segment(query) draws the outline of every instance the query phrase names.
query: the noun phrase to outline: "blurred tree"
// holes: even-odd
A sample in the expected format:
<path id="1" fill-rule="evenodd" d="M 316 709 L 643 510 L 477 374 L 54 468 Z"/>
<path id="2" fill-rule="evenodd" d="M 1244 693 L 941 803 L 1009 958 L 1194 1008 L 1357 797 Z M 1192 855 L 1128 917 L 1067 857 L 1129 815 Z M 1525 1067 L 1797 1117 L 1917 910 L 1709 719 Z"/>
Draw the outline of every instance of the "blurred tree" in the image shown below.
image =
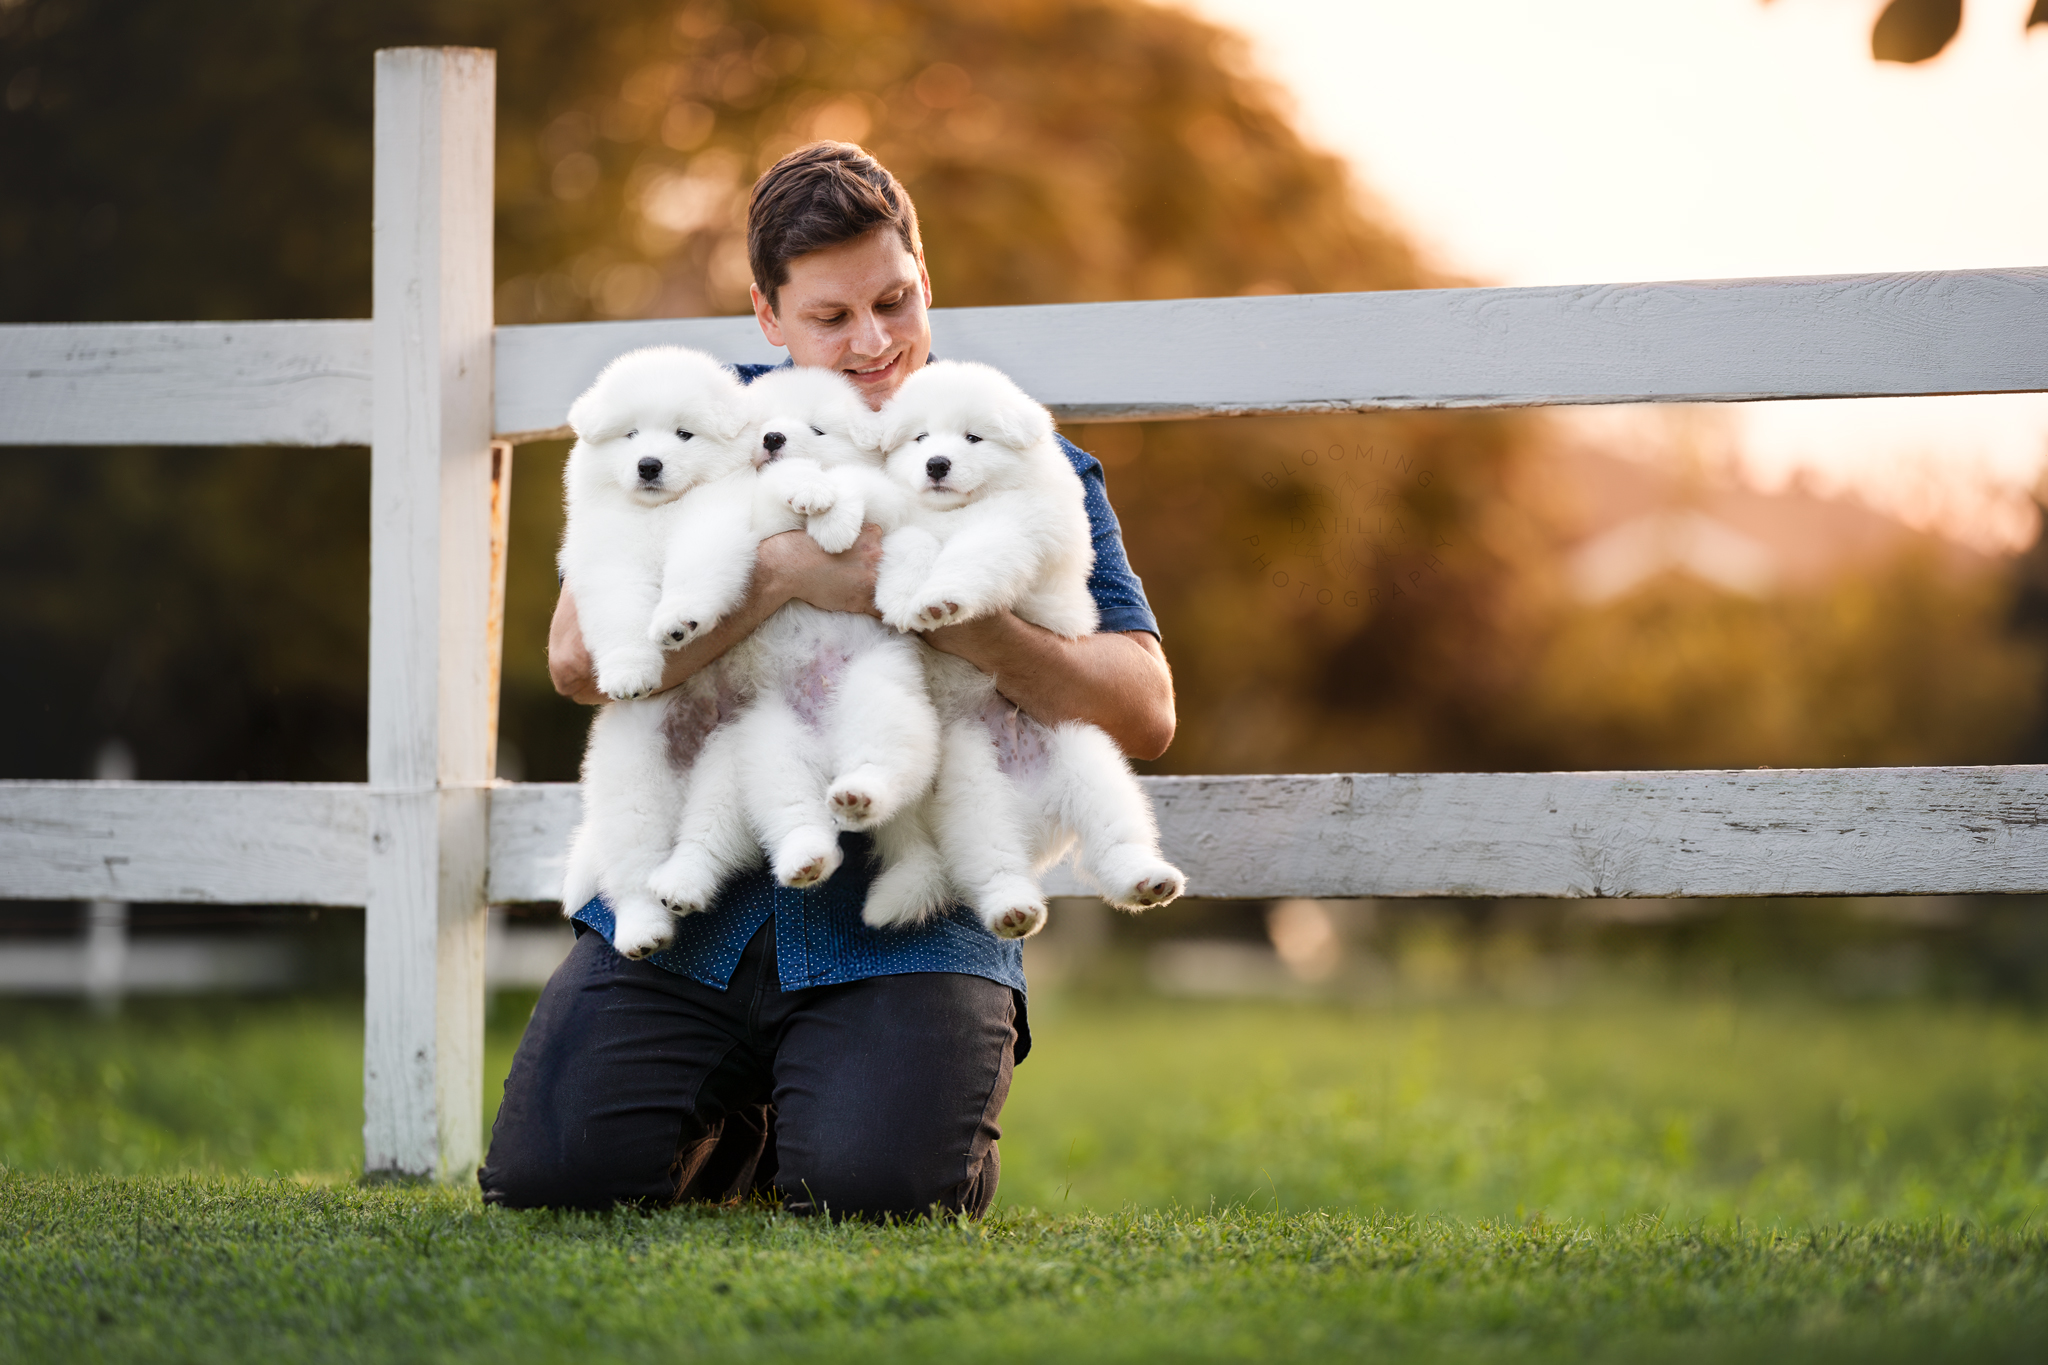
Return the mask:
<path id="1" fill-rule="evenodd" d="M 1691 579 L 1667 577 L 1608 605 L 1562 612 L 1537 648 L 1521 721 L 1532 749 L 1563 739 L 1577 765 L 1589 768 L 1901 765 L 2011 761 L 2029 738 L 2044 673 L 2039 652 L 2006 640 L 2000 628 L 2012 600 L 2008 584 L 1994 577 L 1955 577 L 1924 550 L 1907 553 L 1872 575 L 1846 578 L 1812 589 L 1752 599 L 1719 591 Z"/>
<path id="2" fill-rule="evenodd" d="M 368 310 L 371 51 L 400 43 L 471 43 L 499 51 L 497 310 L 504 323 L 742 311 L 744 200 L 757 171 L 812 136 L 860 139 L 903 176 L 918 201 L 942 306 L 1441 286 L 1337 159 L 1305 144 L 1238 36 L 1137 0 L 553 0 L 216 0 L 202 11 L 167 0 L 0 0 L 0 316 L 12 321 L 361 315 Z M 1180 685 L 1182 735 L 1165 764 L 1178 771 L 1527 767 L 1783 760 L 1800 714 L 1833 706 L 1835 680 L 1855 679 L 1859 720 L 1810 726 L 1822 762 L 1996 756 L 2007 741 L 1986 715 L 2034 716 L 2030 646 L 2004 635 L 1993 584 L 1956 584 L 1914 568 L 1890 586 L 1913 611 L 1744 604 L 1664 589 L 1592 612 L 1555 589 L 1558 542 L 1540 503 L 1541 424 L 1515 413 L 1390 413 L 1087 427 L 1073 434 L 1103 456 L 1133 557 L 1159 609 Z M 0 451 L 0 706 L 8 716 L 0 773 L 72 777 L 109 732 L 128 738 L 147 777 L 361 778 L 366 663 L 367 463 L 360 451 Z M 515 477 L 503 727 L 528 779 L 572 776 L 587 713 L 552 696 L 543 667 L 563 446 L 523 447 Z M 1945 650 L 1915 659 L 1914 644 L 1939 623 Z M 1930 667 L 1926 657 L 1973 661 L 1966 679 Z"/>

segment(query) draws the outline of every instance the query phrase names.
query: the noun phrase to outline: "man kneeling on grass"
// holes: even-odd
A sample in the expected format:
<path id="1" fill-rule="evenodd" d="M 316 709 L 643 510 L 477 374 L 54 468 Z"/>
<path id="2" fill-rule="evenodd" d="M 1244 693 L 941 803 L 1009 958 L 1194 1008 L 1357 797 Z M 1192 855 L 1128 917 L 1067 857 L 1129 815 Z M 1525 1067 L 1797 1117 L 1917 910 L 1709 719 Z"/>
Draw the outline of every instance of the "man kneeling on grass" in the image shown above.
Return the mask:
<path id="1" fill-rule="evenodd" d="M 784 889 L 763 868 L 734 878 L 706 911 L 678 919 L 674 946 L 636 962 L 610 948 L 611 913 L 600 898 L 576 913 L 577 945 L 546 986 L 512 1064 L 481 1179 L 486 1201 L 513 1207 L 606 1207 L 618 1202 L 731 1201 L 770 1192 L 792 1211 L 911 1217 L 937 1209 L 979 1217 L 993 1203 L 999 1176 L 998 1117 L 1029 1040 L 1020 943 L 996 939 L 965 909 L 910 929 L 868 929 L 860 915 L 871 873 L 866 835 L 845 833 L 842 870 L 815 889 Z M 852 144 L 817 143 L 790 154 L 760 177 L 750 203 L 748 237 L 756 317 L 769 342 L 788 349 L 790 363 L 841 371 L 877 410 L 930 356 L 930 285 L 912 201 L 890 172 Z M 922 636 L 998 679 L 1000 693 L 1041 724 L 1088 720 L 1140 759 L 1163 753 L 1175 728 L 1172 682 L 1141 585 L 1129 566 L 1098 461 L 1061 441 L 1084 483 L 1096 558 L 1089 586 L 1101 614 L 1098 634 L 1069 641 L 1002 611 Z M 762 541 L 747 601 L 704 637 L 671 655 L 663 685 L 673 687 L 708 665 L 793 599 L 827 610 L 871 613 L 881 537 L 871 525 L 848 552 L 828 556 L 802 531 Z M 550 667 L 557 690 L 589 705 L 602 702 L 569 595 L 561 595 L 550 634 Z M 739 366 L 747 381 L 771 367 Z"/>

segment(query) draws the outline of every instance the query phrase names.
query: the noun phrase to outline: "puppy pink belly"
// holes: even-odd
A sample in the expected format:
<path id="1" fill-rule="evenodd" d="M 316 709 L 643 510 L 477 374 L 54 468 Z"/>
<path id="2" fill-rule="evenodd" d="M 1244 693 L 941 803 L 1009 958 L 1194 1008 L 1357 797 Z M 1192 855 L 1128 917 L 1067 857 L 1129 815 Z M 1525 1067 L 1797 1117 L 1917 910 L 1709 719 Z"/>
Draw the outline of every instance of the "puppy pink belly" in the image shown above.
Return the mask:
<path id="1" fill-rule="evenodd" d="M 837 685 L 852 657 L 849 652 L 839 649 L 826 649 L 817 657 L 799 666 L 783 682 L 783 696 L 798 717 L 813 730 L 821 729 L 836 691 Z"/>
<path id="2" fill-rule="evenodd" d="M 734 718 L 741 708 L 742 698 L 729 684 L 722 669 L 714 669 L 715 678 L 707 680 L 701 675 L 677 690 L 668 705 L 662 724 L 670 766 L 678 774 L 688 773 L 694 766 L 705 744 L 716 729 Z"/>
<path id="3" fill-rule="evenodd" d="M 1046 771 L 1050 763 L 1050 737 L 1045 728 L 1024 714 L 1013 704 L 998 696 L 985 705 L 978 715 L 995 748 L 999 770 L 1014 778 L 1036 778 Z"/>

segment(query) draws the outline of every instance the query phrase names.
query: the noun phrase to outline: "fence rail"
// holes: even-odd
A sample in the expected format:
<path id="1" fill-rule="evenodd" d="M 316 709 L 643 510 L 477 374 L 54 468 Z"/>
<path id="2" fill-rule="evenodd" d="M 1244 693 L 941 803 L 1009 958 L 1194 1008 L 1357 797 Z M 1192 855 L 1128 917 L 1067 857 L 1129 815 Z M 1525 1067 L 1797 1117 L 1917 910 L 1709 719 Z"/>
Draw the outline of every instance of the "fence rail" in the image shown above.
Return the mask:
<path id="1" fill-rule="evenodd" d="M 934 350 L 999 366 L 1066 420 L 1170 419 L 1276 412 L 1934 395 L 2048 390 L 2048 270 L 2018 269 L 1784 279 L 1337 294 L 933 310 Z M 369 322 L 0 326 L 0 444 L 368 444 L 371 424 Z M 514 442 L 567 434 L 562 416 L 608 359 L 636 346 L 681 343 L 736 361 L 776 361 L 751 317 L 497 327 L 494 432 Z"/>
<path id="2" fill-rule="evenodd" d="M 698 346 L 735 361 L 774 358 L 748 318 L 491 327 L 494 56 L 472 49 L 392 49 L 376 56 L 372 320 L 0 326 L 0 445 L 371 445 L 371 669 L 366 785 L 0 782 L 0 897 L 366 906 L 365 1151 L 368 1168 L 464 1178 L 477 1159 L 487 901 L 553 898 L 576 805 L 574 787 L 493 782 L 510 441 L 560 434 L 567 405 L 611 355 L 657 341 Z M 1127 420 L 1280 412 L 2048 391 L 2048 269 L 2017 269 L 1791 279 L 1319 295 L 935 310 L 937 353 L 998 364 L 1064 419 Z M 1201 895 L 1560 896 L 1814 895 L 2048 891 L 2048 769 L 1955 768 L 1828 771 L 1184 778 L 1150 780 L 1167 848 Z"/>
<path id="3" fill-rule="evenodd" d="M 2048 893 L 2048 767 L 1995 767 L 1500 774 L 1363 774 L 1145 778 L 1160 821 L 1165 854 L 1190 875 L 1189 894 L 1202 897 L 1661 897 Z M 358 784 L 0 783 L 0 898 L 363 905 L 367 888 L 369 787 Z M 494 903 L 557 899 L 565 850 L 580 811 L 575 784 L 495 784 L 488 787 L 486 895 Z M 1064 871 L 1050 881 L 1052 894 L 1086 894 Z"/>

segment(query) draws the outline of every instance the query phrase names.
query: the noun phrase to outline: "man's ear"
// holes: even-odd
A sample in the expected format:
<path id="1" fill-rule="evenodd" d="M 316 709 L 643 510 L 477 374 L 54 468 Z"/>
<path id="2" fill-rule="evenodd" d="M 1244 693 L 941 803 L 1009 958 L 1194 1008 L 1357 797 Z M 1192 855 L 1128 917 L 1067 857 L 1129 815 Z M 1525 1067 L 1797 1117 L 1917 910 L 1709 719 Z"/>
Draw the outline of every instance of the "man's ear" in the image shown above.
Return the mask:
<path id="1" fill-rule="evenodd" d="M 786 348 L 786 342 L 773 304 L 757 283 L 750 283 L 750 298 L 757 322 L 766 340 L 773 346 Z"/>

